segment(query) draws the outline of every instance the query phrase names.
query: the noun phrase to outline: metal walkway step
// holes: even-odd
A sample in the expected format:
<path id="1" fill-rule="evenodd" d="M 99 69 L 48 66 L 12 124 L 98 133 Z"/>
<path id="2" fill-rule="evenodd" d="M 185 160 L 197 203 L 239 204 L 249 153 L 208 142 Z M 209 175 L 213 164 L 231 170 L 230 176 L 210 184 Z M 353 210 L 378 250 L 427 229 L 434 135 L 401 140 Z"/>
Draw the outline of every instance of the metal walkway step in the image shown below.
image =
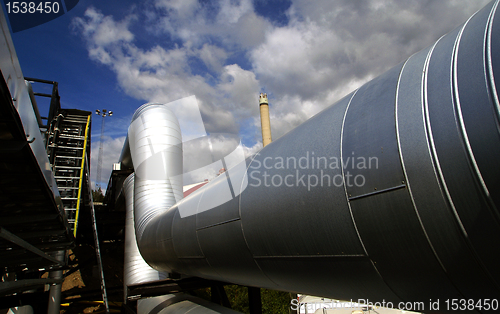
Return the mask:
<path id="1" fill-rule="evenodd" d="M 84 137 L 82 136 L 66 134 L 61 134 L 60 133 L 59 138 L 72 139 L 80 140 L 84 140 Z"/>
<path id="2" fill-rule="evenodd" d="M 52 147 L 55 147 L 53 148 L 68 149 L 73 149 L 82 150 L 85 148 L 83 147 L 78 147 L 64 146 L 60 146 L 56 145 Z"/>
<path id="3" fill-rule="evenodd" d="M 82 157 L 66 156 L 61 155 L 57 156 L 56 154 L 55 158 L 57 159 L 61 159 L 65 158 L 70 159 L 77 159 L 81 160 L 82 158 Z"/>

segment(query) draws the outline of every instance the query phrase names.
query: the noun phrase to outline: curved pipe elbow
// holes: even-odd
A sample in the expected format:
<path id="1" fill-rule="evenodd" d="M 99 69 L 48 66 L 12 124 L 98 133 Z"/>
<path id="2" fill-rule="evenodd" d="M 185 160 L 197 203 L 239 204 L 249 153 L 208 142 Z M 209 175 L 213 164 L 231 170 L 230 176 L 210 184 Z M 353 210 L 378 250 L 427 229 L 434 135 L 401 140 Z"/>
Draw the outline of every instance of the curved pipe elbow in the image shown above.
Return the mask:
<path id="1" fill-rule="evenodd" d="M 174 113 L 165 106 L 160 104 L 145 104 L 138 109 L 134 115 L 128 131 L 127 143 L 129 147 L 125 147 L 123 151 L 129 151 L 135 172 L 134 195 L 134 212 L 136 235 L 139 249 L 142 254 L 143 248 L 141 244 L 142 236 L 149 222 L 159 213 L 168 209 L 183 197 L 183 189 L 182 171 L 183 167 L 182 146 L 182 138 L 179 123 Z"/>

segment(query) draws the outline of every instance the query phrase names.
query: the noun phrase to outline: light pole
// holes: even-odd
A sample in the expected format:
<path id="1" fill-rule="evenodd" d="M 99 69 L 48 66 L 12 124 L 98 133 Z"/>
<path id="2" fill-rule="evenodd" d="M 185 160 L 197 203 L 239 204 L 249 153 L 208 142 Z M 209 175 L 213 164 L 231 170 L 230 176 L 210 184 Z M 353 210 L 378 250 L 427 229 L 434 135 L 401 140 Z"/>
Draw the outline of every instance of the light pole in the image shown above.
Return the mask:
<path id="1" fill-rule="evenodd" d="M 112 116 L 113 112 L 108 110 L 104 109 L 101 110 L 97 109 L 95 114 L 102 116 L 101 128 L 100 143 L 99 151 L 98 156 L 97 175 L 96 176 L 96 190 L 101 189 L 101 183 L 100 185 L 101 175 L 102 163 L 103 139 L 104 131 L 105 119 L 103 119 L 107 116 Z"/>

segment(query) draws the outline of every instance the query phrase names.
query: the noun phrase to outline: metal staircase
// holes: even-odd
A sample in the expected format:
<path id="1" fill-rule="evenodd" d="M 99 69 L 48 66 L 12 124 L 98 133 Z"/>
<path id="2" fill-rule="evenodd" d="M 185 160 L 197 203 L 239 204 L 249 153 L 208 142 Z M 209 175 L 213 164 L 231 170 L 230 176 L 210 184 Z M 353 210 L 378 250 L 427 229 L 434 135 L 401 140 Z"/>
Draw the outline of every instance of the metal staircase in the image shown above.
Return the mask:
<path id="1" fill-rule="evenodd" d="M 90 113 L 76 110 L 64 110 L 53 120 L 49 130 L 47 141 L 47 149 L 50 161 L 52 165 L 55 178 L 65 210 L 67 219 L 75 238 L 77 233 L 79 213 L 80 208 L 83 202 L 82 197 L 82 190 L 84 186 L 84 174 L 89 173 L 89 171 L 86 160 L 89 156 L 88 142 L 91 119 Z"/>
<path id="2" fill-rule="evenodd" d="M 90 211 L 90 215 L 97 261 L 101 280 L 101 289 L 106 313 L 109 313 L 109 308 L 101 256 L 94 205 L 93 205 L 89 166 L 90 160 L 90 142 L 91 112 L 75 110 L 63 109 L 59 115 L 53 119 L 53 125 L 50 126 L 47 141 L 47 150 L 53 169 L 54 175 L 64 207 L 67 219 L 74 236 L 77 237 L 78 225 L 81 208 Z"/>
<path id="3" fill-rule="evenodd" d="M 60 215 L 53 218 L 64 227 L 65 235 L 59 230 L 54 230 L 54 224 L 35 224 L 35 226 L 46 226 L 37 234 L 43 243 L 41 248 L 30 246 L 6 231 L 2 226 L 9 226 L 9 216 L 0 218 L 0 239 L 9 237 L 9 242 L 18 243 L 26 250 L 31 250 L 32 254 L 48 261 L 35 269 L 47 268 L 56 269 L 49 263 L 55 263 L 61 273 L 57 277 L 40 280 L 40 284 L 57 283 L 54 294 L 50 296 L 54 309 L 60 305 L 56 297 L 60 295 L 62 279 L 61 262 L 50 255 L 45 254 L 48 245 L 54 245 L 53 251 L 57 248 L 63 253 L 77 244 L 90 244 L 92 238 L 101 279 L 101 288 L 106 314 L 109 310 L 98 234 L 96 214 L 93 203 L 90 175 L 90 162 L 91 112 L 74 109 L 61 109 L 57 82 L 25 77 L 28 91 L 42 137 L 50 167 L 43 166 L 39 174 L 51 170 L 55 182 L 47 182 L 50 187 L 57 187 L 59 194 L 51 203 L 57 203 Z M 39 200 L 40 196 L 36 193 L 40 188 L 36 186 L 30 190 L 26 182 L 35 171 L 28 167 L 17 167 L 24 171 L 18 181 L 22 184 L 22 191 L 26 204 L 39 205 L 31 199 Z M 41 116 L 38 109 L 39 105 L 48 107 L 48 113 L 45 117 Z M 17 224 L 28 225 L 29 217 L 19 218 Z M 12 185 L 16 191 L 21 189 L 5 180 L 4 185 Z M 47 234 L 51 240 L 42 239 L 42 234 Z M 12 212 L 12 205 L 7 203 L 10 216 Z M 54 243 L 55 235 L 61 238 L 59 242 Z M 22 156 L 15 156 L 12 160 L 17 162 Z M 20 138 L 26 142 L 25 134 L 21 133 Z M 14 194 L 14 199 L 21 199 L 18 194 Z M 26 231 L 16 225 L 16 230 Z M 26 164 L 26 160 L 21 160 L 21 164 Z M 19 148 L 31 147 L 28 144 Z M 8 116 L 6 111 L 1 117 Z M 0 304 L 2 290 L 0 286 Z M 41 210 L 37 206 L 36 213 Z M 52 92 L 46 92 L 50 87 Z M 23 204 L 22 208 L 29 207 Z"/>

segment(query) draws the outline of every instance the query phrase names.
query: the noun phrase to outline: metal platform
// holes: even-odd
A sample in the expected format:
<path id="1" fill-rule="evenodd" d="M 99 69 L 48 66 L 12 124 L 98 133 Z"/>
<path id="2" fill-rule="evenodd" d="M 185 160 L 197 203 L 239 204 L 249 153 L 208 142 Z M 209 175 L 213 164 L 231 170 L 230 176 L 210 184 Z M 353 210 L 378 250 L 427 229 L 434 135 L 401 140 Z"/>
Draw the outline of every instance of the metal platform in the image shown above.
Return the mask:
<path id="1" fill-rule="evenodd" d="M 43 311 L 37 302 L 49 303 L 48 312 L 59 313 L 59 308 L 63 270 L 68 269 L 68 250 L 75 246 L 78 231 L 79 211 L 85 212 L 85 223 L 81 225 L 87 241 L 94 240 L 99 265 L 100 255 L 93 207 L 89 173 L 91 112 L 72 109 L 61 109 L 57 82 L 27 78 L 23 76 L 4 15 L 0 13 L 0 27 L 3 31 L 0 37 L 0 242 L 0 306 L 7 307 L 37 303 L 38 310 Z M 49 106 L 45 117 L 40 115 L 37 100 L 42 103 L 49 98 Z M 34 92 L 36 84 L 50 84 L 52 93 Z M 107 294 L 102 280 L 103 295 Z M 48 271 L 50 276 L 43 276 Z"/>
<path id="2" fill-rule="evenodd" d="M 42 168 L 30 145 L 33 137 L 39 141 L 43 140 L 41 136 L 35 137 L 26 133 L 18 111 L 14 106 L 10 92 L 3 77 L 0 80 L 0 221 L 0 270 L 5 278 L 15 272 L 17 284 L 9 283 L 7 279 L 0 283 L 0 294 L 22 290 L 29 286 L 44 284 L 50 280 L 33 281 L 41 269 L 57 269 L 63 267 L 62 263 L 51 256 L 51 252 L 70 249 L 74 243 L 74 238 L 66 221 L 59 195 L 54 195 L 54 191 L 48 183 L 44 171 L 51 171 Z M 26 278 L 32 280 L 22 283 L 18 282 L 20 278 Z"/>

